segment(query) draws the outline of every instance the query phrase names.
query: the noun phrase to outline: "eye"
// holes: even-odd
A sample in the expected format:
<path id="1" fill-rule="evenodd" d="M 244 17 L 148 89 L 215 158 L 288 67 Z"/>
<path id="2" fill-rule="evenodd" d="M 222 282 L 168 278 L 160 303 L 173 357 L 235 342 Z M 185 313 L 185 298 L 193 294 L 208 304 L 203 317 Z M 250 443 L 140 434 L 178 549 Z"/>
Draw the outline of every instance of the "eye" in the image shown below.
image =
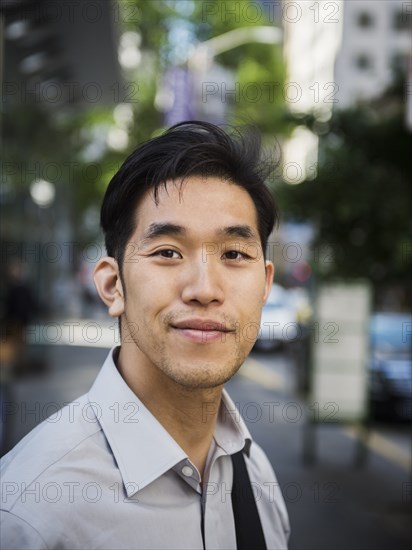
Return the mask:
<path id="1" fill-rule="evenodd" d="M 248 255 L 243 253 L 238 250 L 230 250 L 226 252 L 222 255 L 228 260 L 231 260 L 239 262 L 239 261 L 250 258 Z"/>
<path id="2" fill-rule="evenodd" d="M 176 251 L 172 249 L 162 249 L 152 254 L 152 256 L 158 256 L 169 259 L 177 259 L 181 258 L 181 254 Z"/>

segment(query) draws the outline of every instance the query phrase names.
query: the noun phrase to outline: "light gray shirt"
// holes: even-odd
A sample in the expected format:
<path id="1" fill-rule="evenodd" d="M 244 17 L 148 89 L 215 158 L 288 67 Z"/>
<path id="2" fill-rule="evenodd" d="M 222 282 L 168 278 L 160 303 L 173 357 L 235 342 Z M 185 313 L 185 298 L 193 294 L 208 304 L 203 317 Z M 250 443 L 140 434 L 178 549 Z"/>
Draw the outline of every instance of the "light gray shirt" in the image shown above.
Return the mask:
<path id="1" fill-rule="evenodd" d="M 1 506 L 0 545 L 2 549 L 204 549 L 200 522 L 204 519 L 205 549 L 236 549 L 236 537 L 231 498 L 233 473 L 230 455 L 243 449 L 268 549 L 287 549 L 289 525 L 285 504 L 273 470 L 263 450 L 255 443 L 228 394 L 224 389 L 213 439 L 208 456 L 203 487 L 198 470 L 182 449 L 125 383 L 114 362 L 112 349 L 89 393 L 74 401 L 41 423 L 1 460 Z"/>

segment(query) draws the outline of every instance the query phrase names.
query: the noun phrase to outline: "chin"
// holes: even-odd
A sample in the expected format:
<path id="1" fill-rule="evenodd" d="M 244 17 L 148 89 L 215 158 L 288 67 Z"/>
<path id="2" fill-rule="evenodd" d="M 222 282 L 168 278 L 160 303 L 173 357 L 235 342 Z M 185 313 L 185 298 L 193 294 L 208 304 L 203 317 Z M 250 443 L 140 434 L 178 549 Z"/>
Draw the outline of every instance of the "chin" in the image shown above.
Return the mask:
<path id="1" fill-rule="evenodd" d="M 241 366 L 241 364 L 229 365 L 218 367 L 217 368 L 216 363 L 199 364 L 194 368 L 192 363 L 185 367 L 183 364 L 180 368 L 162 369 L 164 373 L 176 383 L 187 388 L 194 389 L 209 389 L 221 386 L 226 382 L 231 379 Z"/>

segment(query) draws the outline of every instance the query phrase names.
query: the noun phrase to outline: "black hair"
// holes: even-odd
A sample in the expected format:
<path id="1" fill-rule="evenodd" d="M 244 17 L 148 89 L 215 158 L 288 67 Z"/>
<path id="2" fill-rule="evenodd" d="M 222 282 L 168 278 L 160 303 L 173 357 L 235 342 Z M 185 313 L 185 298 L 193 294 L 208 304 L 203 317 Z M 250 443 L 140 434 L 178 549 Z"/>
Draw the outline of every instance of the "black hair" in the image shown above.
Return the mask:
<path id="1" fill-rule="evenodd" d="M 152 190 L 157 203 L 159 187 L 172 180 L 181 180 L 182 184 L 190 176 L 220 177 L 245 189 L 252 199 L 256 208 L 259 234 L 264 255 L 269 236 L 278 220 L 278 211 L 271 192 L 264 182 L 271 171 L 271 163 L 264 162 L 261 156 L 261 144 L 260 135 L 253 127 L 234 128 L 230 135 L 217 125 L 201 121 L 187 121 L 172 126 L 161 135 L 144 142 L 131 153 L 111 180 L 106 191 L 101 208 L 101 224 L 105 237 L 105 243 L 108 255 L 117 259 L 121 274 L 126 246 L 135 229 L 136 221 L 136 210 L 140 200 L 148 190 Z"/>

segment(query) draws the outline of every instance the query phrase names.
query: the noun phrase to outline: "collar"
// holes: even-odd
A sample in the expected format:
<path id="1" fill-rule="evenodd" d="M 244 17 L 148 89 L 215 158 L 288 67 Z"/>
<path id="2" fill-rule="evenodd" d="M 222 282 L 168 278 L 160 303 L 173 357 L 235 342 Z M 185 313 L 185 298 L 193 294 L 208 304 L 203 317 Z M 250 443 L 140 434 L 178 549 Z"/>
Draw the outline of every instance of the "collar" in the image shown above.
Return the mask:
<path id="1" fill-rule="evenodd" d="M 95 413 L 116 460 L 128 497 L 132 495 L 159 477 L 180 462 L 186 460 L 188 456 L 161 424 L 132 391 L 121 376 L 114 362 L 113 353 L 118 353 L 118 348 L 113 348 L 107 357 L 88 395 L 89 402 Z M 224 388 L 214 435 L 215 442 L 228 454 L 233 454 L 242 449 L 249 455 L 252 438 L 244 422 L 230 397 Z"/>

